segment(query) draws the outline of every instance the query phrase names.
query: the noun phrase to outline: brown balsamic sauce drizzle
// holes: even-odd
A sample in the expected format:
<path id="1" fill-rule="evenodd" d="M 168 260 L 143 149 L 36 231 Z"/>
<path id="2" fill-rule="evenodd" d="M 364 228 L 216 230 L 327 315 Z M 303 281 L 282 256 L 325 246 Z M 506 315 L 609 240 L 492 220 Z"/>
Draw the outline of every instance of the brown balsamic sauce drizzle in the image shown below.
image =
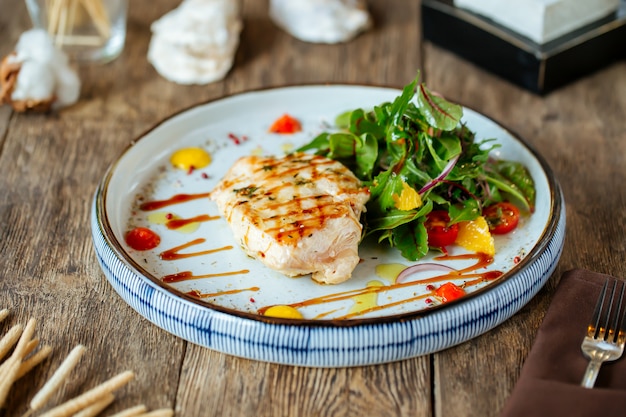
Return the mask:
<path id="1" fill-rule="evenodd" d="M 168 229 L 173 230 L 181 228 L 189 224 L 193 223 L 197 223 L 215 220 L 220 219 L 220 216 L 211 216 L 205 214 L 199 215 L 191 218 L 183 219 L 171 219 L 167 221 L 166 226 Z"/>
<path id="2" fill-rule="evenodd" d="M 245 274 L 249 273 L 250 271 L 246 269 L 236 271 L 230 271 L 221 273 L 209 274 L 195 275 L 190 271 L 185 271 L 173 274 L 167 275 L 162 278 L 162 281 L 166 283 L 174 283 L 179 282 L 199 279 L 206 278 L 213 278 L 227 276 Z"/>
<path id="3" fill-rule="evenodd" d="M 183 254 L 179 253 L 180 251 L 195 245 L 203 243 L 207 240 L 200 238 L 159 253 L 159 257 L 163 260 L 171 261 L 186 258 L 210 254 L 221 251 L 233 249 L 232 245 L 198 252 Z M 144 211 L 151 211 L 163 208 L 172 205 L 180 204 L 190 201 L 209 197 L 210 193 L 200 193 L 196 194 L 177 194 L 168 199 L 151 201 L 141 204 L 139 208 Z M 194 275 L 190 270 L 168 275 L 162 277 L 162 281 L 166 283 L 171 283 L 206 278 L 211 278 L 250 273 L 248 269 L 225 272 L 221 273 Z M 192 223 L 210 221 L 219 219 L 219 216 L 211 216 L 205 214 L 185 219 L 171 219 L 166 223 L 166 227 L 171 230 L 180 228 Z"/>
<path id="4" fill-rule="evenodd" d="M 217 297 L 226 295 L 230 295 L 244 292 L 248 291 L 255 292 L 261 289 L 258 287 L 249 287 L 251 288 L 237 289 L 229 290 L 212 293 L 202 293 L 197 290 L 193 290 L 186 293 L 188 295 L 197 298 L 202 298 Z"/>
<path id="5" fill-rule="evenodd" d="M 143 211 L 151 211 L 163 208 L 168 206 L 185 203 L 193 200 L 205 198 L 209 197 L 210 193 L 199 193 L 197 194 L 179 194 L 175 195 L 168 199 L 164 200 L 159 200 L 151 201 L 143 203 L 138 208 Z"/>
<path id="6" fill-rule="evenodd" d="M 206 255 L 221 251 L 233 249 L 233 246 L 226 246 L 219 248 L 211 249 L 203 251 L 189 253 L 183 254 L 179 253 L 179 252 L 192 246 L 204 243 L 207 240 L 203 238 L 198 238 L 182 245 L 166 250 L 160 253 L 159 256 L 162 260 L 171 261 L 186 258 Z"/>

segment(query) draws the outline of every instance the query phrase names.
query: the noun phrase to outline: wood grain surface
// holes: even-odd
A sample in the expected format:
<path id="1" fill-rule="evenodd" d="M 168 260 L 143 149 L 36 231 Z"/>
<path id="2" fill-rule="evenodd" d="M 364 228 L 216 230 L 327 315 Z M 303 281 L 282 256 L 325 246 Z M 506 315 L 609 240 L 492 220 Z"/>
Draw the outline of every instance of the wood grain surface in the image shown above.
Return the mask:
<path id="1" fill-rule="evenodd" d="M 89 348 L 72 377 L 63 387 L 58 398 L 72 396 L 128 368 L 138 374 L 103 416 L 143 402 L 150 409 L 170 407 L 180 416 L 497 416 L 510 394 L 562 272 L 576 267 L 626 277 L 626 63 L 622 60 L 542 98 L 525 91 L 421 39 L 419 1 L 369 0 L 374 27 L 350 42 L 337 45 L 318 45 L 301 42 L 277 28 L 269 19 L 267 0 L 243 0 L 244 28 L 233 69 L 223 81 L 203 86 L 181 86 L 161 78 L 146 60 L 151 23 L 180 3 L 174 0 L 134 0 L 130 2 L 126 47 L 120 57 L 107 65 L 83 64 L 77 68 L 83 84 L 78 104 L 48 115 L 14 113 L 8 105 L 0 108 L 0 308 L 11 308 L 11 314 L 0 326 L 1 335 L 11 326 L 36 317 L 38 338 L 55 349 L 48 361 L 16 383 L 0 416 L 19 416 L 25 412 L 27 403 L 75 345 L 83 344 Z M 567 217 L 565 249 L 555 275 L 534 299 L 511 319 L 487 334 L 439 353 L 384 365 L 338 369 L 311 369 L 256 362 L 224 355 L 186 342 L 157 328 L 132 310 L 111 288 L 98 266 L 91 241 L 89 213 L 92 196 L 107 167 L 132 139 L 167 116 L 193 105 L 243 91 L 288 85 L 318 83 L 354 83 L 401 87 L 414 77 L 419 69 L 430 88 L 493 118 L 526 139 L 549 163 L 564 189 Z M 0 57 L 11 52 L 20 34 L 31 26 L 23 0 L 0 0 Z"/>

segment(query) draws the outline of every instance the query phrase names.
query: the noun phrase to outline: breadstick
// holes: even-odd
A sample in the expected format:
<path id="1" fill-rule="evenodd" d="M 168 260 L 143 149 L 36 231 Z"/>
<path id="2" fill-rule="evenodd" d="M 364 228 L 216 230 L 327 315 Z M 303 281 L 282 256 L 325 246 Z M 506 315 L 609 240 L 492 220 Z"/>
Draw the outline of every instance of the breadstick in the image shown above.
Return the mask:
<path id="1" fill-rule="evenodd" d="M 5 321 L 3 320 L 7 318 L 10 313 L 8 309 L 4 309 L 0 310 L 0 322 Z"/>
<path id="2" fill-rule="evenodd" d="M 4 404 L 4 403 L 13 384 L 16 378 L 15 377 L 19 369 L 20 363 L 21 360 L 17 357 L 11 356 L 3 365 L 3 374 L 1 374 L 0 383 L 0 409 Z"/>
<path id="3" fill-rule="evenodd" d="M 54 408 L 41 415 L 40 417 L 68 417 L 72 415 L 99 400 L 105 395 L 114 391 L 127 384 L 130 380 L 134 378 L 134 373 L 131 371 L 126 371 L 119 374 L 90 390 Z"/>
<path id="4" fill-rule="evenodd" d="M 141 404 L 121 411 L 109 417 L 134 417 L 139 416 L 143 414 L 147 411 L 147 407 L 145 405 Z"/>
<path id="5" fill-rule="evenodd" d="M 2 372 L 0 382 L 0 408 L 4 403 L 9 391 L 15 380 L 21 364 L 27 350 L 30 341 L 34 333 L 36 320 L 30 319 L 27 324 L 22 333 L 12 354 L 2 366 Z"/>
<path id="6" fill-rule="evenodd" d="M 52 376 L 44 385 L 41 389 L 33 398 L 30 403 L 30 409 L 36 411 L 46 404 L 52 395 L 61 385 L 69 374 L 74 368 L 80 359 L 80 358 L 86 349 L 83 345 L 77 345 L 69 354 Z"/>
<path id="7" fill-rule="evenodd" d="M 0 364 L 0 379 L 4 379 L 4 375 L 10 364 L 9 362 L 11 362 L 8 360 Z"/>
<path id="8" fill-rule="evenodd" d="M 52 350 L 50 346 L 46 345 L 41 347 L 37 352 L 26 360 L 21 364 L 18 372 L 15 379 L 18 380 L 48 357 Z"/>
<path id="9" fill-rule="evenodd" d="M 4 336 L 0 341 L 0 359 L 4 358 L 4 357 L 17 342 L 22 334 L 23 329 L 21 325 L 17 324 L 10 329 Z"/>
<path id="10" fill-rule="evenodd" d="M 102 399 L 85 408 L 81 411 L 73 415 L 73 417 L 95 417 L 115 400 L 115 396 L 111 393 L 107 393 Z"/>
<path id="11" fill-rule="evenodd" d="M 27 356 L 35 350 L 39 344 L 39 340 L 38 338 L 34 338 L 31 340 L 26 344 L 24 352 L 23 357 Z"/>
<path id="12" fill-rule="evenodd" d="M 26 327 L 25 327 L 12 355 L 13 356 L 18 357 L 20 361 L 23 359 L 26 353 L 29 343 L 32 339 L 35 329 L 36 323 L 35 319 L 31 318 L 27 323 Z"/>

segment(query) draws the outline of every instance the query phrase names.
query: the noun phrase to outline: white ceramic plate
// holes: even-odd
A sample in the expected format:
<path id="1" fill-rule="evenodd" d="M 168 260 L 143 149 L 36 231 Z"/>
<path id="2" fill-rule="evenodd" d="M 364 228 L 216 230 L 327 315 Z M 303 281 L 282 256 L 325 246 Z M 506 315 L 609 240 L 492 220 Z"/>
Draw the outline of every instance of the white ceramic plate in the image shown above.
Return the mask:
<path id="1" fill-rule="evenodd" d="M 308 277 L 288 278 L 247 257 L 238 247 L 225 220 L 218 218 L 217 207 L 204 196 L 150 211 L 139 209 L 142 203 L 167 200 L 181 194 L 200 196 L 211 190 L 237 158 L 249 154 L 282 155 L 311 140 L 320 132 L 328 129 L 338 114 L 358 107 L 367 108 L 393 99 L 401 92 L 395 89 L 355 86 L 310 86 L 285 88 L 240 94 L 190 109 L 164 121 L 132 143 L 106 173 L 94 198 L 92 226 L 95 247 L 104 273 L 121 297 L 143 316 L 168 331 L 192 342 L 227 353 L 259 360 L 306 366 L 347 366 L 380 363 L 412 357 L 446 348 L 487 331 L 514 314 L 542 287 L 556 266 L 564 241 L 565 212 L 561 191 L 544 161 L 523 142 L 491 120 L 467 108 L 462 118 L 479 139 L 495 138 L 500 145 L 494 156 L 524 162 L 535 180 L 537 191 L 536 210 L 514 233 L 497 238 L 495 261 L 486 267 L 480 266 L 454 280 L 449 277 L 427 282 L 430 277 L 445 275 L 441 272 L 423 272 L 401 285 L 394 281 L 399 269 L 412 265 L 395 251 L 366 240 L 360 247 L 361 261 L 350 280 L 338 285 L 318 285 Z M 176 150 L 189 147 L 203 147 L 214 159 L 209 166 L 189 172 L 172 167 L 169 158 Z M 136 226 L 148 227 L 161 237 L 161 245 L 150 251 L 134 251 L 123 241 L 126 232 Z M 440 304 L 432 289 L 448 281 L 466 285 L 467 296 L 455 302 Z M 267 133 L 272 122 L 287 112 L 302 123 L 303 131 L 292 136 Z M 266 307 L 283 304 L 297 309 L 305 319 L 295 320 L 268 317 L 261 314 Z M 438 260 L 433 253 L 419 263 L 431 262 L 459 269 L 474 266 L 477 260 Z M 169 230 L 163 220 L 170 217 L 185 219 L 202 217 L 190 227 Z M 194 255 L 173 260 L 163 260 L 162 252 L 188 244 L 177 253 Z M 193 278 L 167 284 L 162 278 L 183 273 Z M 503 275 L 495 280 L 476 280 L 476 276 Z M 454 246 L 451 255 L 468 253 Z"/>

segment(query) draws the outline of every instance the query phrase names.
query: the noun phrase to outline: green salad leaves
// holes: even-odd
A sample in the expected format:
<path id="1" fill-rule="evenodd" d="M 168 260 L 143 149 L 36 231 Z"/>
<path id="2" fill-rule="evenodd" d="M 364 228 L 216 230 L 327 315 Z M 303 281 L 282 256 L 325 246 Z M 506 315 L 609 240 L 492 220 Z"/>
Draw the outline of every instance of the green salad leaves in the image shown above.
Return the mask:
<path id="1" fill-rule="evenodd" d="M 462 123 L 463 108 L 431 92 L 419 79 L 419 74 L 392 103 L 383 103 L 369 110 L 357 109 L 339 115 L 336 120 L 337 131 L 322 133 L 297 151 L 310 151 L 343 162 L 370 190 L 371 194 L 364 220 L 364 235 L 376 235 L 379 242 L 386 242 L 400 250 L 405 259 L 416 261 L 429 251 L 427 232 L 424 224 L 427 214 L 434 209 L 448 210 L 452 223 L 476 219 L 482 212 L 482 208 L 497 202 L 509 200 L 528 213 L 534 210 L 535 189 L 533 181 L 527 169 L 519 162 L 500 160 L 490 157 L 490 152 L 499 146 L 494 139 L 475 141 L 475 134 Z"/>

